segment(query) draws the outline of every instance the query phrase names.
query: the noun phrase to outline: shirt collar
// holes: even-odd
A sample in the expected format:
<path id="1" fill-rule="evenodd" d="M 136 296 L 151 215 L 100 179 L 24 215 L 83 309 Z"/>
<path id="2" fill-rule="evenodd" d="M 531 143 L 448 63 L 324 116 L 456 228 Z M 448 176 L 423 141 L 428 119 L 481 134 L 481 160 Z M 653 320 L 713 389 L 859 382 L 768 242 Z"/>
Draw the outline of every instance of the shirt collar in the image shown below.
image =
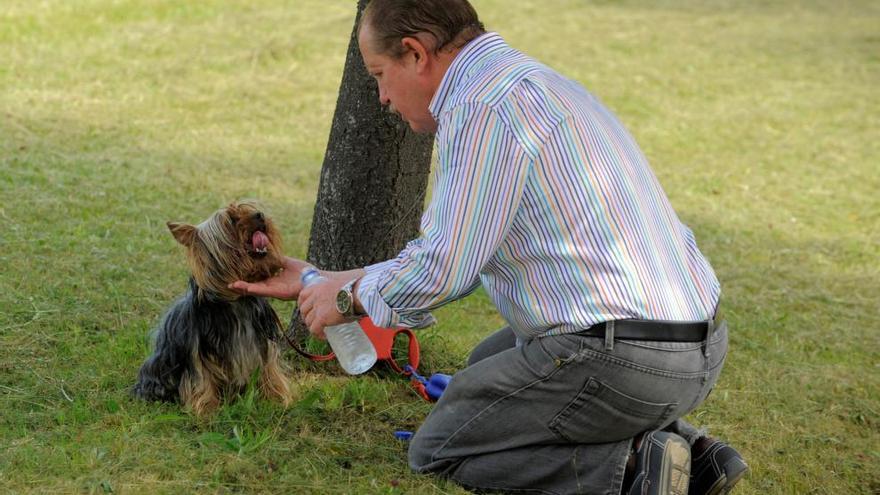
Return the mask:
<path id="1" fill-rule="evenodd" d="M 429 109 L 435 120 L 438 120 L 445 104 L 458 86 L 473 75 L 492 54 L 508 46 L 498 33 L 488 32 L 472 40 L 460 50 L 447 70 L 429 105 Z"/>

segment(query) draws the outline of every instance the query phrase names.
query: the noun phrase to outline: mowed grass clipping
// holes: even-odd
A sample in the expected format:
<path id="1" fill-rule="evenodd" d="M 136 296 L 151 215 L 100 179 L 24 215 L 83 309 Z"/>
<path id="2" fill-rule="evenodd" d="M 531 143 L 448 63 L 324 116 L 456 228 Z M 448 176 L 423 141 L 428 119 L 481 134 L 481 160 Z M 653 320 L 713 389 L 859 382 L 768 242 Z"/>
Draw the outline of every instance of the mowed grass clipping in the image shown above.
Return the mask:
<path id="1" fill-rule="evenodd" d="M 234 198 L 259 198 L 280 224 L 290 256 L 305 256 L 318 179 L 356 5 L 348 1 L 5 0 L 0 6 L 0 491 L 18 493 L 465 493 L 455 485 L 408 472 L 405 445 L 392 438 L 395 430 L 415 430 L 430 410 L 401 379 L 383 370 L 350 379 L 335 364 L 313 364 L 289 354 L 298 400 L 287 411 L 250 393 L 200 422 L 174 406 L 132 401 L 126 393 L 149 350 L 148 332 L 186 283 L 183 255 L 165 228 L 166 220 L 198 222 Z M 880 315 L 880 167 L 880 4 L 868 1 L 527 1 L 475 0 L 486 25 L 522 50 L 584 84 L 618 114 L 639 141 L 682 219 L 691 227 L 724 284 L 723 308 L 731 326 L 731 352 L 717 389 L 691 419 L 739 448 L 753 469 L 735 493 L 878 493 L 880 453 Z M 421 332 L 425 372 L 452 372 L 463 366 L 470 347 L 502 324 L 485 295 L 480 293 L 437 311 L 439 325 Z M 277 304 L 285 320 L 292 306 Z"/>

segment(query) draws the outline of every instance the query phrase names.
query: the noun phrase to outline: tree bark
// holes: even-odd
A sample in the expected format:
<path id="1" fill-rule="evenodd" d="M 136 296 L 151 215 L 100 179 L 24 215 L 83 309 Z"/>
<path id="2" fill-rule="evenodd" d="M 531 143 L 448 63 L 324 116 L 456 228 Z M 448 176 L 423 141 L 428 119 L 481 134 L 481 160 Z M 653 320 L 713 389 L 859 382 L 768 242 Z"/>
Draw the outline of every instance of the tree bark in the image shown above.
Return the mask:
<path id="1" fill-rule="evenodd" d="M 355 28 L 352 32 L 328 144 L 324 159 L 311 231 L 307 259 L 321 269 L 346 270 L 393 258 L 409 241 L 417 236 L 430 167 L 433 136 L 416 134 L 401 119 L 385 111 L 379 102 L 376 84 L 365 68 L 358 48 L 357 25 L 368 0 L 358 0 Z"/>

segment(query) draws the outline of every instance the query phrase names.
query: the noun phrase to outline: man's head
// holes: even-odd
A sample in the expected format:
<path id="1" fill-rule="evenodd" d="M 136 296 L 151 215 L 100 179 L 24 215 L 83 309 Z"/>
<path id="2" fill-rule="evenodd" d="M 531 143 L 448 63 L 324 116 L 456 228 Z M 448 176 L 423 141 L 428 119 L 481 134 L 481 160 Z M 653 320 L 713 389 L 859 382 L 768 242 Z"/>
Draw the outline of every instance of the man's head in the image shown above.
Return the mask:
<path id="1" fill-rule="evenodd" d="M 380 102 L 395 111 L 417 132 L 430 132 L 436 130 L 436 123 L 427 108 L 445 73 L 458 51 L 470 41 L 485 32 L 472 6 L 465 0 L 371 0 L 363 14 L 359 28 L 359 41 L 361 53 L 368 71 L 378 81 Z"/>

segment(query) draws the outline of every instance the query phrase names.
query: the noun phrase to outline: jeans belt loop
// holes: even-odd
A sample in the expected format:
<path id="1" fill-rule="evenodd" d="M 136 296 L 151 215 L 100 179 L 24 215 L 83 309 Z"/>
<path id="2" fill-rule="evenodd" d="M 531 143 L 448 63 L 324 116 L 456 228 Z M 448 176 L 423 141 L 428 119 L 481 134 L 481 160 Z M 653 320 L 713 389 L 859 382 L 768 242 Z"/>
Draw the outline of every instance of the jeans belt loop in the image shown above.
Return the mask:
<path id="1" fill-rule="evenodd" d="M 609 351 L 613 350 L 614 344 L 614 335 L 615 321 L 611 320 L 605 323 L 605 350 Z"/>
<path id="2" fill-rule="evenodd" d="M 711 338 L 714 333 L 715 329 L 715 321 L 714 317 L 708 320 L 707 325 L 707 329 L 705 338 L 703 344 L 703 349 L 704 357 L 708 358 L 710 355 L 709 346 Z"/>

